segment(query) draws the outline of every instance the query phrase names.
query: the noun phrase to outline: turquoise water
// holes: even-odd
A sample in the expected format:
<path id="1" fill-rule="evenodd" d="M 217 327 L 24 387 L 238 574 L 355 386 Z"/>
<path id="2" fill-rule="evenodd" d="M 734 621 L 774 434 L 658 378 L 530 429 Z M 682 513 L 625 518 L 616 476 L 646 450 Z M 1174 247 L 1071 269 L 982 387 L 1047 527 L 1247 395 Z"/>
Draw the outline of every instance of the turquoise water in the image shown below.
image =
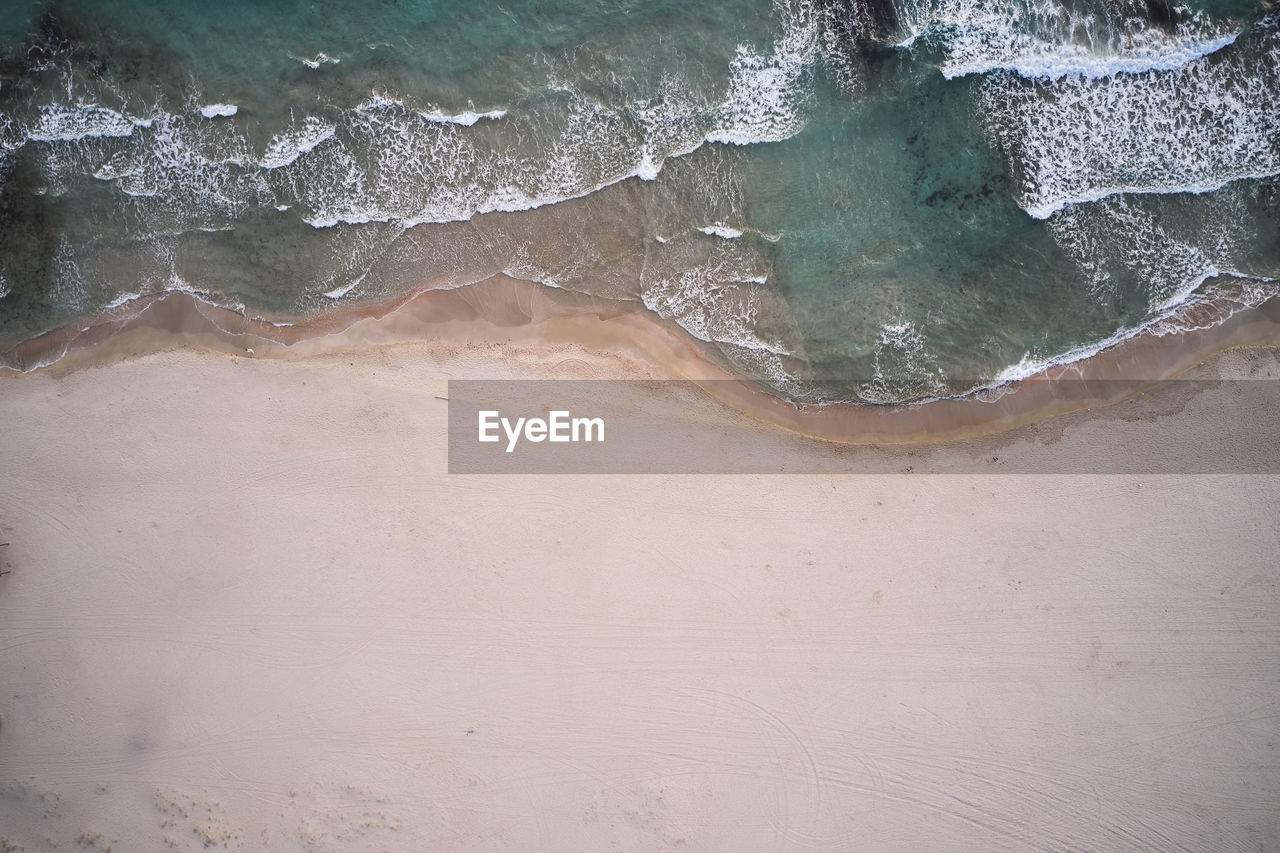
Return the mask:
<path id="1" fill-rule="evenodd" d="M 1155 323 L 1174 328 L 1188 305 L 1229 292 L 1243 306 L 1274 294 L 1280 263 L 1280 15 L 1238 0 L 1180 5 L 1050 0 L 868 0 L 864 2 L 401 2 L 153 3 L 71 1 L 7 5 L 0 29 L 0 349 L 153 293 L 179 289 L 278 322 L 393 296 L 432 278 L 454 287 L 499 273 L 640 305 L 700 341 L 710 355 L 785 396 L 882 402 L 956 393 L 1021 375 L 1050 360 L 1070 360 Z"/>

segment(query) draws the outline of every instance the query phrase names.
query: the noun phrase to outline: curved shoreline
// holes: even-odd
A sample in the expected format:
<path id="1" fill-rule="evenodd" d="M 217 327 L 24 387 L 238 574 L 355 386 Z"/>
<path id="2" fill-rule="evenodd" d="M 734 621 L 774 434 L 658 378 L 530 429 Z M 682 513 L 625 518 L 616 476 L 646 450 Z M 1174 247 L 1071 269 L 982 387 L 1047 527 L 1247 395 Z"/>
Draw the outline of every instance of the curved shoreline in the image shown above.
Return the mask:
<path id="1" fill-rule="evenodd" d="M 1104 408 L 1140 395 L 1231 348 L 1280 346 L 1280 298 L 1271 298 L 1250 309 L 1225 299 L 1188 306 L 1188 311 L 1209 316 L 1191 319 L 1191 329 L 1177 332 L 1141 331 L 1081 360 L 1047 367 L 1025 378 L 967 396 L 890 406 L 844 403 L 805 405 L 780 399 L 725 371 L 691 340 L 637 307 L 499 276 L 463 286 L 437 289 L 448 278 L 425 282 L 416 291 L 393 300 L 337 311 L 292 324 L 276 324 L 209 303 L 190 293 L 170 292 L 125 303 L 86 327 L 67 326 L 0 352 L 0 374 L 38 370 L 62 374 L 179 346 L 196 346 L 227 355 L 293 359 L 383 346 L 416 345 L 431 351 L 469 347 L 578 346 L 623 357 L 617 378 L 693 380 L 722 404 L 772 426 L 817 439 L 852 445 L 926 445 L 996 435 L 1061 415 Z"/>

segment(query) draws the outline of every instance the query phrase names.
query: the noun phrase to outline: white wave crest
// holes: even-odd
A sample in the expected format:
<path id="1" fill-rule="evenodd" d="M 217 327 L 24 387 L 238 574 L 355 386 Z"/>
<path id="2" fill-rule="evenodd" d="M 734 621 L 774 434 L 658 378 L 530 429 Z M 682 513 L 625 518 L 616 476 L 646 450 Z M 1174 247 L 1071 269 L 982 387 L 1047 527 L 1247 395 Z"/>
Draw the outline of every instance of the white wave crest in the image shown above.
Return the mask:
<path id="1" fill-rule="evenodd" d="M 1276 282 L 1270 279 L 1254 277 L 1228 271 L 1218 271 L 1213 275 L 1236 280 L 1241 287 L 1235 298 L 1225 299 L 1217 292 L 1193 296 L 1181 302 L 1167 306 L 1136 326 L 1121 328 L 1104 339 L 1050 356 L 1042 356 L 1027 352 L 1018 362 L 1003 369 L 988 383 L 973 391 L 980 392 L 995 389 L 1042 373 L 1050 368 L 1067 366 L 1090 358 L 1129 340 L 1145 335 L 1161 337 L 1171 334 L 1183 334 L 1217 326 L 1239 312 L 1256 308 L 1279 293 Z M 1211 305 L 1215 310 L 1205 312 L 1205 319 L 1198 322 L 1196 309 Z"/>
<path id="2" fill-rule="evenodd" d="M 354 107 L 357 112 L 368 113 L 388 110 L 409 109 L 403 100 L 383 92 L 375 90 Z"/>
<path id="3" fill-rule="evenodd" d="M 1230 45 L 1239 33 L 1181 5 L 1171 10 L 1178 23 L 1168 30 L 1147 21 L 1120 2 L 1071 9 L 1054 0 L 944 0 L 940 3 L 904 0 L 898 22 L 907 35 L 898 44 L 905 48 L 922 47 L 941 50 L 940 69 L 947 79 L 1005 68 L 1026 77 L 1057 79 L 1068 75 L 1094 78 L 1156 70 L 1172 70 Z"/>
<path id="4" fill-rule="evenodd" d="M 355 288 L 366 278 L 366 273 L 345 284 L 323 293 L 323 296 L 333 300 L 338 300 Z"/>
<path id="5" fill-rule="evenodd" d="M 483 120 L 497 120 L 507 116 L 507 110 L 502 107 L 480 112 L 473 107 L 456 113 L 447 112 L 436 106 L 419 109 L 412 106 L 406 100 L 388 93 L 375 90 L 354 108 L 359 112 L 367 114 L 404 112 L 413 114 L 430 122 L 470 127 Z"/>
<path id="6" fill-rule="evenodd" d="M 1280 173 L 1280 33 L 1273 32 L 1248 49 L 1234 50 L 1231 56 L 1204 58 L 1177 70 L 1117 76 L 1099 80 L 1072 77 L 1036 85 L 1008 76 L 994 78 L 983 88 L 982 103 L 991 134 L 1007 152 L 1019 184 L 1018 203 L 1033 217 L 1043 219 L 1071 204 L 1095 201 L 1120 193 L 1205 193 L 1242 178 L 1262 178 Z"/>
<path id="7" fill-rule="evenodd" d="M 883 404 L 912 399 L 931 398 L 946 392 L 943 372 L 928 347 L 924 337 L 909 320 L 900 320 L 882 324 L 873 353 L 873 370 L 871 379 L 860 386 L 858 393 L 864 401 Z"/>
<path id="8" fill-rule="evenodd" d="M 300 157 L 312 151 L 319 145 L 332 137 L 336 131 L 335 125 L 318 117 L 307 116 L 300 125 L 274 136 L 269 142 L 263 155 L 258 162 L 263 168 L 272 169 L 288 165 L 294 162 Z"/>
<path id="9" fill-rule="evenodd" d="M 200 110 L 201 115 L 206 118 L 225 117 L 230 117 L 236 115 L 238 111 L 238 106 L 232 104 L 218 103 L 203 106 Z"/>
<path id="10" fill-rule="evenodd" d="M 636 171 L 636 176 L 642 180 L 647 181 L 655 181 L 662 168 L 662 158 L 655 158 L 651 152 L 646 151 L 642 154 L 641 159 Z"/>
<path id="11" fill-rule="evenodd" d="M 323 52 L 319 52 L 312 57 L 302 57 L 290 55 L 292 58 L 300 62 L 306 66 L 314 70 L 325 64 L 338 64 L 341 60 L 331 56 Z"/>
<path id="12" fill-rule="evenodd" d="M 229 227 L 233 219 L 249 207 L 272 201 L 260 170 L 243 168 L 254 163 L 247 142 L 231 123 L 201 122 L 182 115 L 160 115 L 140 144 L 117 155 L 101 172 L 103 179 L 112 180 L 120 191 L 140 201 L 137 212 L 152 230 L 169 233 L 199 229 L 221 229 Z"/>
<path id="13" fill-rule="evenodd" d="M 754 253 L 727 249 L 715 253 L 701 265 L 682 268 L 681 262 L 663 271 L 649 271 L 643 284 L 641 299 L 645 306 L 660 316 L 676 323 L 694 337 L 707 342 L 727 344 L 778 356 L 791 355 L 791 347 L 779 337 L 765 335 L 761 330 L 761 320 L 766 317 L 776 318 L 788 314 L 780 296 L 758 283 L 765 277 L 760 272 L 761 261 Z"/>
<path id="14" fill-rule="evenodd" d="M 70 107 L 51 105 L 41 107 L 35 120 L 28 129 L 26 135 L 29 139 L 48 142 L 55 141 L 70 141 L 93 137 L 123 137 L 131 135 L 136 127 L 150 127 L 150 120 L 134 119 L 102 106 L 89 104 Z"/>
<path id="15" fill-rule="evenodd" d="M 1114 196 L 1093 205 L 1069 207 L 1049 219 L 1048 229 L 1064 252 L 1075 260 L 1083 276 L 1095 293 L 1103 294 L 1112 290 L 1122 280 L 1140 283 L 1146 291 L 1151 311 L 1161 311 L 1181 304 L 1208 279 L 1228 271 L 1240 276 L 1246 274 L 1231 270 L 1232 259 L 1248 255 L 1249 230 L 1244 190 L 1236 186 L 1197 199 L 1198 215 L 1176 219 L 1160 218 L 1139 204 L 1139 197 Z"/>
<path id="16" fill-rule="evenodd" d="M 740 45 L 732 62 L 729 90 L 712 127 L 706 134 L 706 141 L 740 145 L 780 141 L 798 134 L 805 124 L 803 112 L 809 97 L 808 79 L 817 53 L 818 28 L 811 15 L 795 15 L 784 21 L 784 34 L 767 58 L 745 45 Z"/>
<path id="17" fill-rule="evenodd" d="M 538 141 L 521 151 L 488 131 L 472 131 L 472 120 L 442 121 L 442 114 L 414 109 L 399 98 L 375 91 L 344 118 L 344 139 L 307 159 L 308 169 L 302 170 L 303 194 L 312 210 L 303 220 L 316 227 L 384 221 L 412 225 L 466 220 L 479 213 L 523 211 L 582 197 L 651 169 L 654 164 L 645 160 L 643 124 L 630 120 L 618 110 L 603 106 L 571 89 L 564 117 L 551 126 L 537 116 L 516 116 L 513 135 Z M 492 119 L 507 114 L 497 109 L 485 115 Z"/>
<path id="18" fill-rule="evenodd" d="M 481 120 L 495 120 L 503 118 L 508 112 L 504 109 L 496 109 L 483 112 L 468 110 L 455 114 L 446 113 L 438 109 L 433 109 L 419 113 L 425 118 L 431 121 L 459 125 L 469 127 L 474 125 Z"/>
<path id="19" fill-rule="evenodd" d="M 0 111 L 0 166 L 3 166 L 3 155 L 20 148 L 25 144 L 27 138 L 21 126 L 8 114 Z"/>
<path id="20" fill-rule="evenodd" d="M 760 319 L 786 309 L 777 303 L 777 297 L 758 284 L 747 282 L 720 282 L 713 271 L 706 268 L 682 270 L 677 275 L 648 280 L 642 295 L 642 304 L 659 316 L 675 323 L 695 338 L 718 346 L 721 352 L 745 374 L 765 380 L 778 389 L 793 393 L 802 391 L 784 362 L 791 354 L 783 340 L 762 336 L 760 328 Z"/>
<path id="21" fill-rule="evenodd" d="M 171 228 L 223 227 L 226 216 L 255 205 L 297 210 L 315 228 L 386 221 L 406 225 L 464 221 L 480 213 L 523 211 L 580 198 L 632 177 L 653 182 L 671 159 L 687 155 L 713 139 L 743 144 L 785 138 L 803 127 L 802 107 L 815 53 L 815 28 L 805 16 L 789 13 L 780 0 L 781 33 L 772 47 L 758 54 L 743 46 L 731 70 L 729 91 L 723 98 L 698 92 L 676 74 L 661 79 L 658 89 L 615 100 L 586 87 L 557 86 L 551 110 L 474 107 L 459 111 L 418 103 L 409 95 L 374 90 L 350 109 L 295 121 L 256 151 L 238 123 L 215 120 L 239 113 L 235 105 L 189 103 L 185 115 L 156 114 L 156 126 L 133 144 L 110 149 L 48 151 L 44 170 L 51 193 L 59 191 L 73 173 L 92 174 L 137 200 L 157 199 L 139 209 L 174 222 Z M 105 108 L 88 107 L 41 112 L 36 134 L 52 139 L 80 138 L 85 135 L 130 135 L 140 122 Z M 740 236 L 713 216 L 703 220 L 725 239 Z"/>
<path id="22" fill-rule="evenodd" d="M 132 302 L 142 297 L 142 293 L 131 291 L 120 292 L 103 307 L 102 311 L 111 311 L 124 305 Z"/>
<path id="23" fill-rule="evenodd" d="M 698 228 L 699 231 L 707 235 L 720 237 L 724 239 L 736 239 L 742 236 L 745 232 L 742 230 L 725 225 L 722 223 L 715 223 L 715 224 Z"/>

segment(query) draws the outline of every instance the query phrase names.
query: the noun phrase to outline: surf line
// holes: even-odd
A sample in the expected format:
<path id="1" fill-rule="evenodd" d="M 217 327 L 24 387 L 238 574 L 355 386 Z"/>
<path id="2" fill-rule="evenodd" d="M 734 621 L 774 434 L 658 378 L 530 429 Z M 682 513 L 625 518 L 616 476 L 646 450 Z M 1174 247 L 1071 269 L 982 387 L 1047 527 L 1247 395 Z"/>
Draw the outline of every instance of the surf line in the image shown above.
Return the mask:
<path id="1" fill-rule="evenodd" d="M 478 441 L 482 443 L 495 443 L 500 441 L 499 426 L 507 439 L 506 453 L 512 453 L 522 437 L 529 442 L 538 443 L 545 441 L 556 443 L 604 442 L 604 420 L 599 417 L 573 417 L 568 410 L 553 410 L 548 412 L 548 418 L 532 417 L 519 417 L 513 422 L 495 410 L 480 410 L 478 414 Z"/>

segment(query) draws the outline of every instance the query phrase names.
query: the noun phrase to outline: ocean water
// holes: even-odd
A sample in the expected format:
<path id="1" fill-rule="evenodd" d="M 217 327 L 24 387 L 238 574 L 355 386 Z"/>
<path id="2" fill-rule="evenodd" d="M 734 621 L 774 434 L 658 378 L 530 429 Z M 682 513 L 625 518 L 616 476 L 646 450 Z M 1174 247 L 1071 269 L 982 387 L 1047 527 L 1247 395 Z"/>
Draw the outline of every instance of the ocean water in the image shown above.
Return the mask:
<path id="1" fill-rule="evenodd" d="M 173 0 L 67 0 L 47 4 L 5 1 L 0 12 L 0 349 L 162 291 L 183 290 L 248 314 L 283 322 L 399 295 L 428 280 L 453 288 L 499 274 L 636 305 L 695 338 L 711 357 L 779 394 L 798 399 L 891 402 L 958 393 L 1016 378 L 1052 361 L 1070 361 L 1159 323 L 1174 328 L 1190 306 L 1212 298 L 1249 307 L 1280 291 L 1280 12 L 1251 0 L 909 0 L 654 0 L 650 2 L 402 0 L 195 4 Z"/>

